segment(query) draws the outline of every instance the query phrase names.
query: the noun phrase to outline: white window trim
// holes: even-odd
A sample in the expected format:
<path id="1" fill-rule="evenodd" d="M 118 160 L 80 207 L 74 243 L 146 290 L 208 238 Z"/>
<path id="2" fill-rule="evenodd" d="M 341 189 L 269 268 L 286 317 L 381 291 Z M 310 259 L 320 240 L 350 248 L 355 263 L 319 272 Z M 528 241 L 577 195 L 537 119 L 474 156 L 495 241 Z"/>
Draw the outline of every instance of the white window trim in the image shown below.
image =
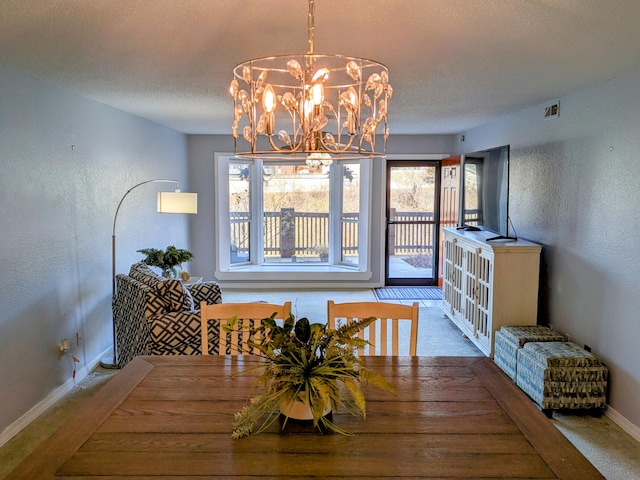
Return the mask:
<path id="1" fill-rule="evenodd" d="M 315 265 L 303 264 L 294 265 L 264 264 L 262 256 L 256 253 L 261 250 L 255 242 L 261 237 L 253 234 L 253 229 L 258 228 L 262 234 L 262 222 L 251 222 L 251 263 L 232 266 L 230 262 L 230 249 L 222 247 L 229 244 L 230 229 L 228 216 L 229 208 L 229 196 L 228 175 L 229 161 L 235 157 L 232 153 L 216 153 L 214 155 L 214 180 L 216 193 L 215 198 L 216 203 L 214 223 L 215 227 L 217 248 L 215 254 L 216 262 L 215 279 L 222 281 L 245 281 L 272 282 L 276 281 L 301 282 L 312 280 L 316 282 L 343 281 L 364 281 L 372 279 L 370 244 L 370 233 L 367 227 L 368 222 L 359 222 L 359 239 L 362 251 L 367 254 L 360 254 L 358 266 L 343 264 Z M 370 163 L 366 161 L 361 163 L 360 176 L 361 185 L 368 187 L 360 190 L 361 215 L 369 215 L 371 211 L 370 206 L 372 199 L 372 169 Z M 253 212 L 262 210 L 261 182 L 255 182 L 250 201 Z M 262 178 L 258 171 L 261 162 L 253 162 L 251 178 Z M 334 174 L 335 182 L 341 181 L 343 176 Z M 337 220 L 333 220 L 339 225 L 341 215 L 336 215 Z M 241 159 L 249 164 L 252 160 Z M 221 181 L 223 175 L 226 181 Z"/>

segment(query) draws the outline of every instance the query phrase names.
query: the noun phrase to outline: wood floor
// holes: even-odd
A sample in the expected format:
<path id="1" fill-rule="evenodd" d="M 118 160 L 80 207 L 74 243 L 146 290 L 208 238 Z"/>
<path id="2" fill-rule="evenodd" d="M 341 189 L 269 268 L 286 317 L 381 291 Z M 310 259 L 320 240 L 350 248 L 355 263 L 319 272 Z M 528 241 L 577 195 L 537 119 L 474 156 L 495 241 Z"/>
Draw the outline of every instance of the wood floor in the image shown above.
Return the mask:
<path id="1" fill-rule="evenodd" d="M 367 388 L 367 417 L 364 421 L 340 411 L 334 414 L 334 421 L 355 435 L 307 433 L 282 434 L 277 423 L 270 431 L 233 441 L 230 434 L 234 414 L 252 393 L 255 377 L 231 375 L 245 369 L 254 359 L 190 356 L 140 357 L 115 376 L 62 427 L 7 478 L 41 479 L 75 479 L 282 478 L 484 478 L 592 479 L 603 478 L 534 405 L 488 358 L 463 357 L 367 358 L 367 365 L 386 376 L 396 386 L 397 396 Z"/>

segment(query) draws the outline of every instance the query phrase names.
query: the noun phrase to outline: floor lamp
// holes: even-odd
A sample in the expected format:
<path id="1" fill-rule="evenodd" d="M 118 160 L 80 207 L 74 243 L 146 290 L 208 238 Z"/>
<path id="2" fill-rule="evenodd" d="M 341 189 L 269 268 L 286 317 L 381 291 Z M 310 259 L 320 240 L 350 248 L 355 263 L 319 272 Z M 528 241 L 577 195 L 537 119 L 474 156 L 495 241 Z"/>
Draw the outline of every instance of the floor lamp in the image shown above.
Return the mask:
<path id="1" fill-rule="evenodd" d="M 152 179 L 137 184 L 130 188 L 122 197 L 117 207 L 113 222 L 112 243 L 112 305 L 116 294 L 116 224 L 119 211 L 127 195 L 135 189 L 141 186 L 151 183 L 172 183 L 176 186 L 174 192 L 158 192 L 157 199 L 157 211 L 160 213 L 172 213 L 197 214 L 197 193 L 189 193 L 180 191 L 177 180 L 157 179 Z M 101 362 L 101 366 L 105 368 L 118 368 L 117 344 L 115 318 L 112 313 L 113 358 L 104 358 Z"/>

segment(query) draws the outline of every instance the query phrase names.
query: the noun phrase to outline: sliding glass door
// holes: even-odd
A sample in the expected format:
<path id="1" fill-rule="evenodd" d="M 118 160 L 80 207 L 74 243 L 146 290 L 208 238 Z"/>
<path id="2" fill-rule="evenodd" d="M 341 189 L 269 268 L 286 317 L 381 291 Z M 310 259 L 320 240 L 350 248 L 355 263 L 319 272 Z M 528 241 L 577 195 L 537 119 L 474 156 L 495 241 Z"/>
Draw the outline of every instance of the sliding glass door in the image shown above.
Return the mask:
<path id="1" fill-rule="evenodd" d="M 386 285 L 437 285 L 438 271 L 438 243 L 440 168 L 439 162 L 427 161 L 411 161 L 389 160 L 387 164 L 386 261 Z"/>

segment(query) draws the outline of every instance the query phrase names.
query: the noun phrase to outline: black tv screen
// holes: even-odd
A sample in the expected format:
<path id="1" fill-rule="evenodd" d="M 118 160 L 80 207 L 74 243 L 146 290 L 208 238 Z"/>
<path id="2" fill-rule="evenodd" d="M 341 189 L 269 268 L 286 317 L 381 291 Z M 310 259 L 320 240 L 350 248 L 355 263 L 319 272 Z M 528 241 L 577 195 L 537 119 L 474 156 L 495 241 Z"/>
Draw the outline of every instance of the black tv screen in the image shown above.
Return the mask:
<path id="1" fill-rule="evenodd" d="M 509 182 L 509 145 L 467 154 L 464 157 L 461 221 L 461 225 L 469 229 L 484 230 L 495 233 L 500 237 L 509 238 L 508 217 Z"/>

